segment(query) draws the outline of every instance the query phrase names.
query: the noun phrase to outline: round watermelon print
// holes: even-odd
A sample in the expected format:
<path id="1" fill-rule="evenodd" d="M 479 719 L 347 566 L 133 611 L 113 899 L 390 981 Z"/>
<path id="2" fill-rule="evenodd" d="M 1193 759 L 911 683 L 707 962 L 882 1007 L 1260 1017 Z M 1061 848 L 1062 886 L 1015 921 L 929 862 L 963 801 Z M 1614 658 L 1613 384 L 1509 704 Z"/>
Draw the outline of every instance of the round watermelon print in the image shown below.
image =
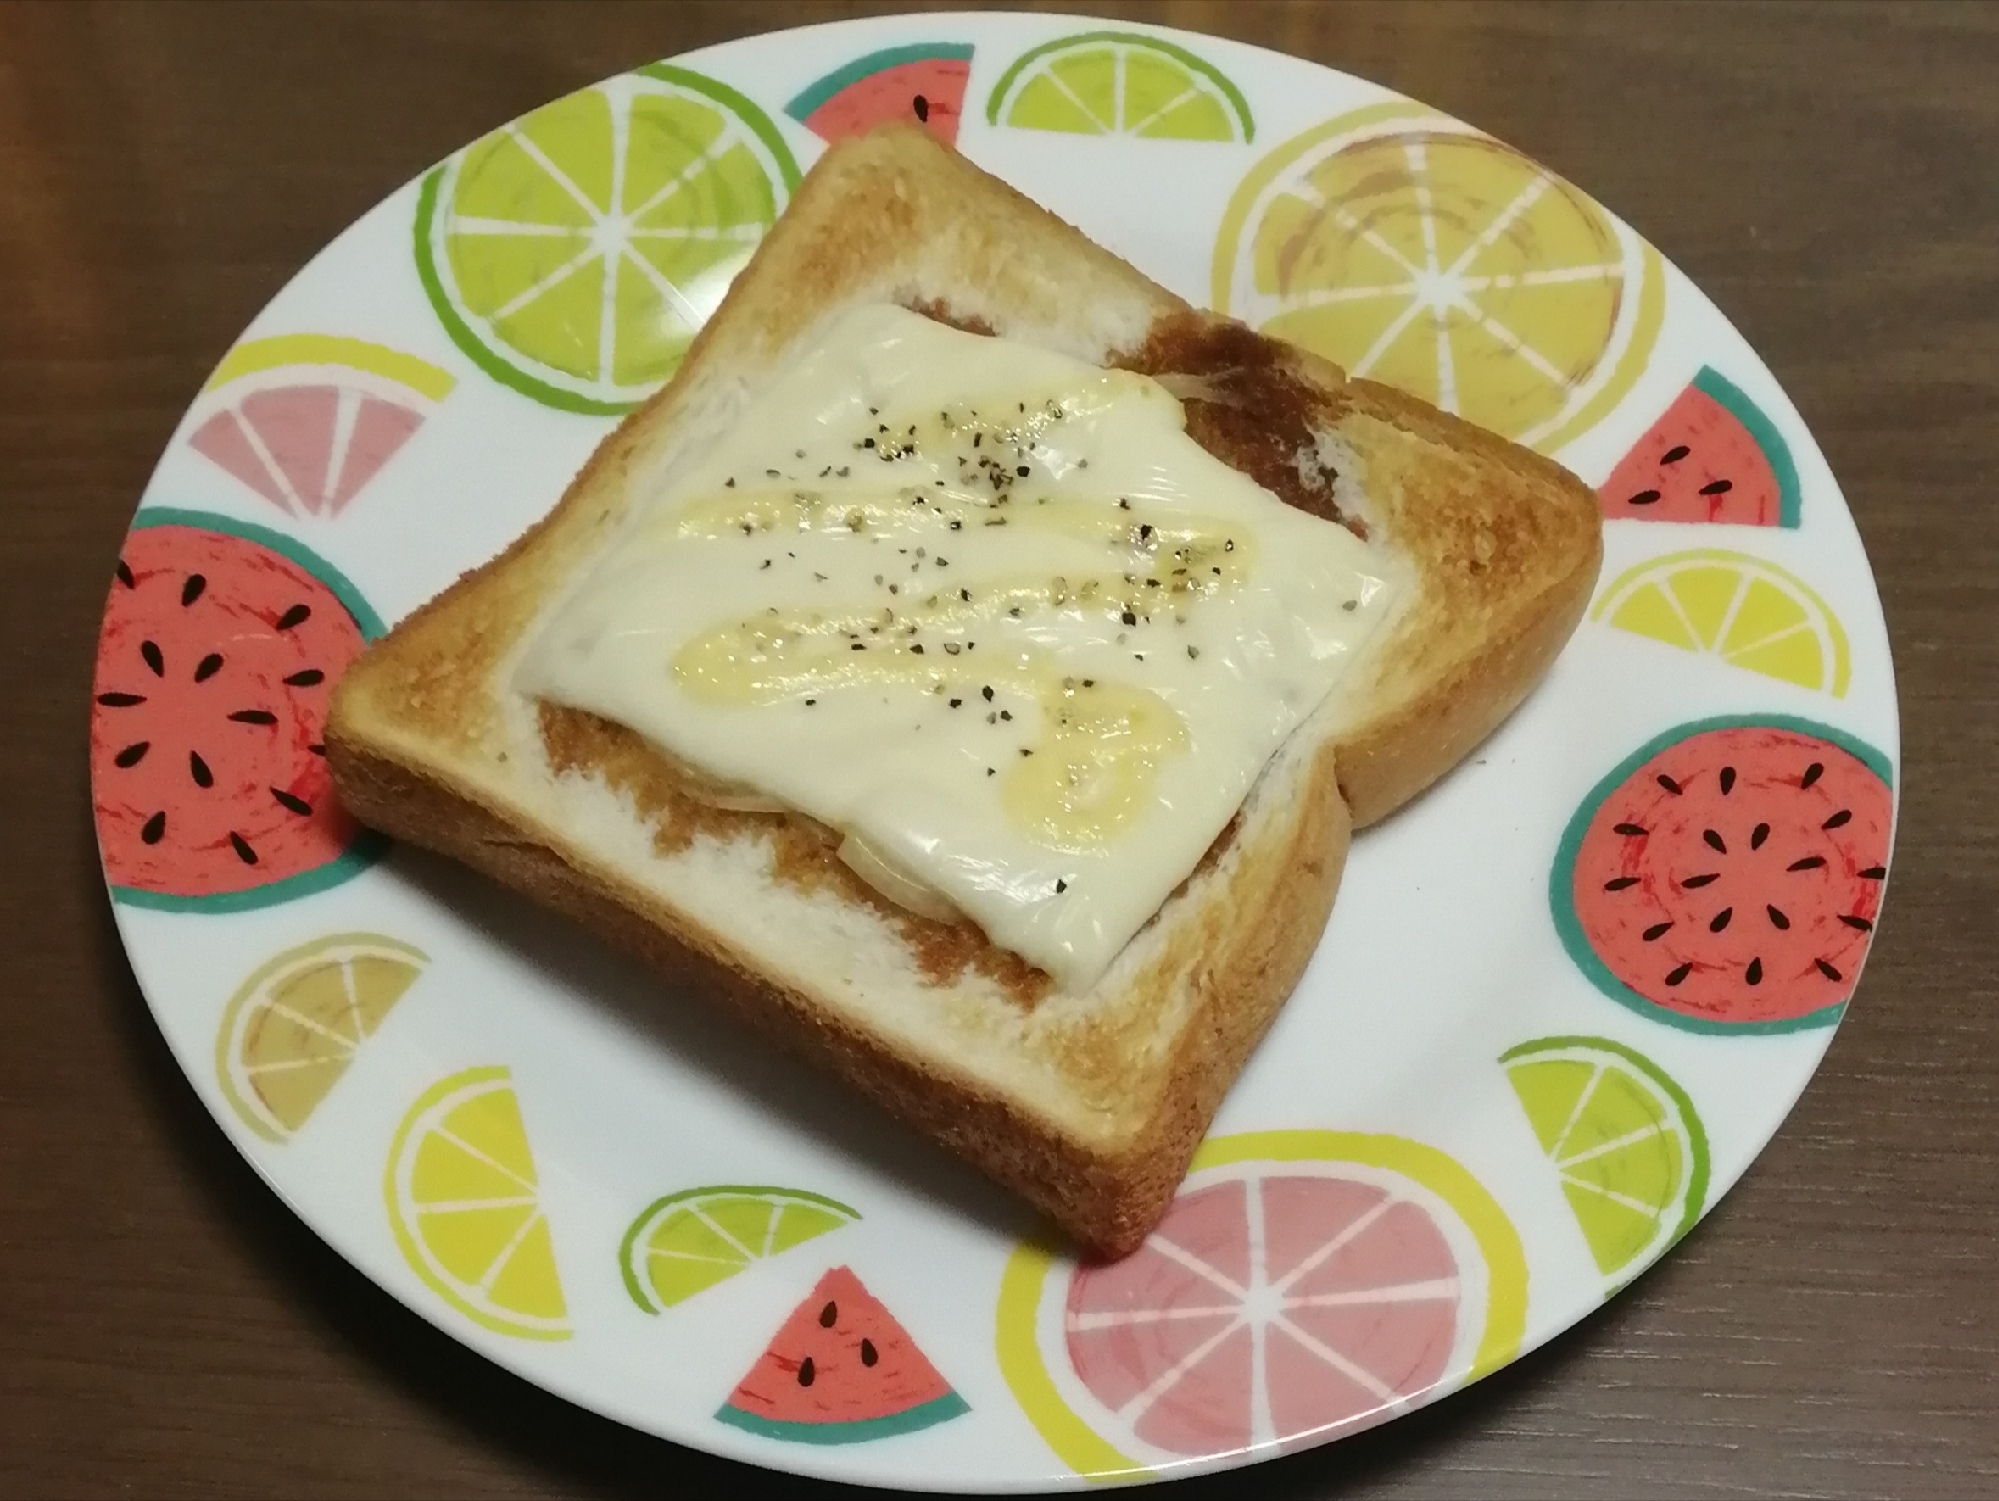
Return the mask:
<path id="1" fill-rule="evenodd" d="M 1017 1398 L 1056 1453 L 1089 1478 L 1127 1477 L 1326 1441 L 1384 1421 L 1502 1365 L 1517 1352 L 1525 1317 L 1526 1271 L 1518 1235 L 1490 1195 L 1453 1158 L 1402 1137 L 1320 1131 L 1276 1131 L 1215 1138 L 1203 1146 L 1168 1214 L 1137 1252 L 1113 1264 L 1076 1264 L 1032 1242 L 1015 1254 L 1002 1285 L 996 1325 L 1000 1363 Z"/>
<path id="2" fill-rule="evenodd" d="M 1890 765 L 1878 751 L 1831 727 L 1786 717 L 1712 719 L 1669 732 L 1642 746 L 1595 786 L 1565 830 L 1550 882 L 1555 925 L 1569 954 L 1603 993 L 1655 1019 L 1698 1032 L 1769 1032 L 1832 1024 L 1851 993 L 1870 942 L 1887 872 L 1893 812 Z"/>
<path id="3" fill-rule="evenodd" d="M 334 682 L 382 624 L 340 572 L 293 539 L 268 529 L 205 513 L 157 508 L 141 512 L 122 550 L 100 635 L 91 716 L 92 788 L 97 831 L 106 878 L 118 900 L 141 906 L 217 913 L 266 906 L 338 884 L 376 859 L 386 841 L 359 826 L 338 803 L 324 759 L 323 730 Z"/>

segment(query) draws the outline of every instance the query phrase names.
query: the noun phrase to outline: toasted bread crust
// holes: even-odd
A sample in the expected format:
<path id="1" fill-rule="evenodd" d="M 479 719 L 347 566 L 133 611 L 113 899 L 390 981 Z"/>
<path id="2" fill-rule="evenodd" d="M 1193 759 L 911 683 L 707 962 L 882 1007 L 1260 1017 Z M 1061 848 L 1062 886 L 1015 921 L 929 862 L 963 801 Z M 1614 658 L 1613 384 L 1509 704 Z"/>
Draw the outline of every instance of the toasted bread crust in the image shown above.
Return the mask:
<path id="1" fill-rule="evenodd" d="M 659 969 L 673 991 L 713 997 L 771 1039 L 814 1060 L 1039 1207 L 1090 1250 L 1114 1256 L 1134 1248 L 1163 1212 L 1220 1101 L 1297 982 L 1323 931 L 1344 862 L 1349 828 L 1379 818 L 1443 774 L 1523 697 L 1567 638 L 1593 585 L 1601 549 L 1595 497 L 1556 466 L 1415 401 L 1192 309 L 919 131 L 889 130 L 829 150 L 695 344 L 680 375 L 605 441 L 553 512 L 506 551 L 414 613 L 349 671 L 336 691 L 326 750 L 342 798 L 363 822 L 457 858 L 583 924 Z M 717 419 L 729 380 L 767 370 L 826 313 L 865 299 L 897 301 L 1106 362 L 1134 364 L 1155 333 L 1254 342 L 1358 467 L 1373 526 L 1411 567 L 1411 600 L 1348 686 L 1278 754 L 1233 828 L 1090 996 L 1032 1008 L 991 996 L 990 963 L 926 983 L 957 1033 L 898 1024 L 825 978 L 784 972 L 780 957 L 702 917 L 566 825 L 531 786 L 506 703 L 506 667 L 547 601 L 602 545 L 636 488 Z M 768 815 L 707 812 L 692 840 L 778 863 Z M 1269 433 L 1221 412 L 1193 420 L 1189 429 L 1223 459 L 1282 478 L 1281 467 L 1243 456 Z M 818 895 L 873 923 L 888 963 L 914 954 L 906 924 L 838 891 Z M 612 781 L 610 756 L 570 756 L 566 777 Z M 633 813 L 659 840 L 663 815 L 640 802 Z M 672 770 L 662 757 L 645 775 L 670 787 Z"/>

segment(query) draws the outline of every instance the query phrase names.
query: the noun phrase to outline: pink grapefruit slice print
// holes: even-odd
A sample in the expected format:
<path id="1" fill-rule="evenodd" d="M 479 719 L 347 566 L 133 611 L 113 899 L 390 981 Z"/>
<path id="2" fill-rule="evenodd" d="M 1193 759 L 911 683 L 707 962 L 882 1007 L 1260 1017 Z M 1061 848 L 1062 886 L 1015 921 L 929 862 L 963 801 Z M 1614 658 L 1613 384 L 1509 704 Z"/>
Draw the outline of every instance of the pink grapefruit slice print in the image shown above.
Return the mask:
<path id="1" fill-rule="evenodd" d="M 1058 1456 L 1086 1477 L 1098 1479 L 1193 1467 L 1261 1449 L 1305 1447 L 1378 1423 L 1475 1379 L 1514 1357 L 1524 1330 L 1527 1274 L 1518 1236 L 1496 1203 L 1458 1163 L 1437 1150 L 1398 1137 L 1317 1131 L 1279 1131 L 1218 1138 L 1203 1146 L 1172 1209 L 1138 1252 L 1114 1264 L 1080 1265 L 1035 1242 L 1018 1249 L 1004 1274 L 997 1316 L 997 1354 L 1014 1395 Z"/>
<path id="2" fill-rule="evenodd" d="M 420 428 L 430 411 L 456 384 L 451 374 L 412 355 L 361 340 L 321 334 L 294 334 L 248 341 L 233 348 L 213 374 L 195 407 L 189 445 L 267 501 L 292 514 L 337 516 Z"/>

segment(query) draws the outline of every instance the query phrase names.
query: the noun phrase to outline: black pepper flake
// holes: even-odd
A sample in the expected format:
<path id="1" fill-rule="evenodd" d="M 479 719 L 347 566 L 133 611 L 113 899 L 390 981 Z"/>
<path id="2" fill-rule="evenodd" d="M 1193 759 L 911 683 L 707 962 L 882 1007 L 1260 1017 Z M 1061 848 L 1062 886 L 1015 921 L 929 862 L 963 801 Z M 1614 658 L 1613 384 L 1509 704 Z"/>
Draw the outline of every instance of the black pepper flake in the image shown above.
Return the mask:
<path id="1" fill-rule="evenodd" d="M 1358 600 L 1350 599 L 1343 602 L 1341 607 L 1343 611 L 1352 612 L 1357 609 Z"/>
<path id="2" fill-rule="evenodd" d="M 1118 501 L 1119 508 L 1129 511 L 1132 508 L 1129 499 L 1121 497 Z"/>
<path id="3" fill-rule="evenodd" d="M 994 690 L 989 684 L 982 688 L 982 695 L 985 700 L 989 702 L 993 701 L 995 697 Z"/>
<path id="4" fill-rule="evenodd" d="M 861 651 L 866 649 L 866 642 L 857 642 L 850 643 L 850 650 Z"/>
<path id="5" fill-rule="evenodd" d="M 1017 465 L 1016 474 L 1020 477 L 1024 478 L 1029 476 L 1031 472 L 1030 467 L 1025 464 Z"/>
<path id="6" fill-rule="evenodd" d="M 1200 653 L 1198 647 L 1191 645 L 1187 646 L 1187 654 L 1190 659 L 1198 659 Z"/>
<path id="7" fill-rule="evenodd" d="M 862 441 L 861 447 L 872 450 L 876 446 L 874 437 L 868 437 Z"/>
<path id="8" fill-rule="evenodd" d="M 1029 757 L 1033 755 L 1032 749 L 1025 747 L 1020 747 L 1019 754 L 1023 757 Z"/>
<path id="9" fill-rule="evenodd" d="M 805 701 L 805 706 L 810 707 L 815 706 L 817 701 L 815 698 L 807 698 Z"/>
<path id="10" fill-rule="evenodd" d="M 1068 884 L 1066 880 L 1059 877 L 1055 885 L 1055 890 L 1058 895 L 1065 892 Z"/>
<path id="11" fill-rule="evenodd" d="M 971 598 L 970 590 L 962 588 L 959 592 L 962 601 L 969 602 Z"/>
<path id="12" fill-rule="evenodd" d="M 768 477 L 775 478 L 780 476 L 780 471 L 774 468 L 767 468 L 765 472 Z"/>
<path id="13" fill-rule="evenodd" d="M 999 716 L 1001 720 L 1010 722 L 1013 717 L 1010 710 L 999 710 Z"/>
<path id="14" fill-rule="evenodd" d="M 962 706 L 962 698 L 952 698 L 948 701 L 949 707 L 954 709 Z"/>
<path id="15" fill-rule="evenodd" d="M 768 570 L 772 565 L 772 559 L 766 558 L 760 563 L 760 570 Z"/>
<path id="16" fill-rule="evenodd" d="M 921 643 L 916 643 L 911 646 L 912 653 L 920 655 L 925 654 L 925 648 Z"/>
<path id="17" fill-rule="evenodd" d="M 1120 620 L 1127 626 L 1135 626 L 1137 622 L 1134 612 L 1126 610 L 1121 613 Z"/>
<path id="18" fill-rule="evenodd" d="M 989 766 L 986 769 L 987 776 L 990 777 L 996 774 L 995 768 Z"/>
<path id="19" fill-rule="evenodd" d="M 949 522 L 949 529 L 953 531 L 957 531 L 962 529 L 962 521 L 954 519 Z"/>
<path id="20" fill-rule="evenodd" d="M 725 479 L 725 488 L 734 488 L 736 484 L 736 479 L 732 476 Z"/>

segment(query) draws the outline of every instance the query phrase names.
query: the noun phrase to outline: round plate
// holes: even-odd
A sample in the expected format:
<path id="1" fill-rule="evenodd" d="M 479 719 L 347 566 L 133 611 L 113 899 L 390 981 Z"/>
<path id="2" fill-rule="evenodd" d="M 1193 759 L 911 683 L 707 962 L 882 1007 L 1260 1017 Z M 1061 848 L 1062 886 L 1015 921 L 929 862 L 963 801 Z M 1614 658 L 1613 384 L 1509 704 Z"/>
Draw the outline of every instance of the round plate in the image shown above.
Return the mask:
<path id="1" fill-rule="evenodd" d="M 878 17 L 745 40 L 635 71 L 501 128 L 387 198 L 298 274 L 225 357 L 159 461 L 113 584 L 94 687 L 93 789 L 120 929 L 151 1007 L 197 1093 L 270 1186 L 361 1271 L 456 1338 L 567 1399 L 678 1442 L 780 1470 L 914 1488 L 1008 1491 L 1235 1466 L 1352 1432 L 1453 1391 L 1575 1323 L 1667 1249 L 1742 1174 L 1814 1072 L 1857 977 L 1882 893 L 1895 797 L 1896 709 L 1885 629 L 1860 540 L 1819 450 L 1761 360 L 1694 286 L 1587 196 L 1466 125 L 1329 69 L 1217 39 L 1045 15 Z M 1009 1196 L 567 927 L 445 862 L 371 842 L 331 802 L 318 743 L 329 682 L 368 639 L 539 518 L 627 406 L 660 382 L 828 138 L 911 115 L 1169 287 L 1507 431 L 1600 487 L 1608 555 L 1590 612 L 1542 687 L 1441 786 L 1355 843 L 1336 913 L 1302 984 L 1226 1102 L 1166 1223 L 1125 1263 L 1079 1268 Z"/>

